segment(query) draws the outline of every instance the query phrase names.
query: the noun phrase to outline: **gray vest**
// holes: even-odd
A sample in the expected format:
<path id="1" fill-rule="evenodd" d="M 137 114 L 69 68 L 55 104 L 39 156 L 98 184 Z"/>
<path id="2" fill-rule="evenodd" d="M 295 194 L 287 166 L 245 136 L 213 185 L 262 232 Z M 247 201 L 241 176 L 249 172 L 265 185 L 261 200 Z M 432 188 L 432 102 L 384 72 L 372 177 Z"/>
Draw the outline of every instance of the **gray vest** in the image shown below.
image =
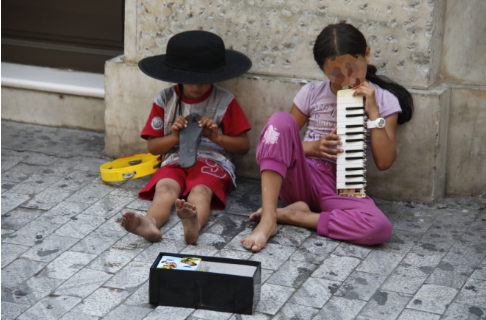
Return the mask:
<path id="1" fill-rule="evenodd" d="M 209 97 L 201 102 L 193 104 L 188 104 L 181 101 L 182 115 L 185 117 L 190 114 L 195 113 L 212 119 L 219 127 L 219 133 L 222 133 L 221 122 L 229 105 L 234 98 L 232 94 L 226 90 L 213 85 L 212 91 Z M 175 119 L 179 118 L 179 111 L 177 107 L 178 97 L 174 85 L 159 92 L 155 100 L 156 104 L 164 109 L 164 136 L 172 134 L 171 127 Z M 203 136 L 198 153 L 198 158 L 203 158 L 211 160 L 221 165 L 228 173 L 235 182 L 234 165 L 232 162 L 232 154 L 226 151 Z M 177 146 L 164 155 L 162 165 L 179 163 L 179 146 Z"/>

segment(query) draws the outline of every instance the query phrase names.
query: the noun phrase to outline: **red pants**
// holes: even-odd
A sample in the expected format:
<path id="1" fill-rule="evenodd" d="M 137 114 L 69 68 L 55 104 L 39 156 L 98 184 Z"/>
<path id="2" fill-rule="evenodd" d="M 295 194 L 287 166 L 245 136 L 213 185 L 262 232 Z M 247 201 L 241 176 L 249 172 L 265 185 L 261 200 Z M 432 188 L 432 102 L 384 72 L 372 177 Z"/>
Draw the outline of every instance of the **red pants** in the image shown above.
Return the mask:
<path id="1" fill-rule="evenodd" d="M 190 168 L 183 168 L 178 165 L 165 165 L 155 172 L 150 180 L 144 188 L 139 193 L 139 197 L 146 200 L 153 199 L 157 182 L 165 178 L 170 178 L 176 181 L 180 185 L 182 192 L 182 197 L 186 198 L 190 191 L 197 185 L 204 185 L 210 188 L 213 193 L 213 198 L 211 204 L 211 209 L 220 210 L 224 210 L 225 206 L 225 196 L 232 190 L 232 180 L 228 173 L 219 164 L 207 159 L 198 158 L 196 164 Z"/>

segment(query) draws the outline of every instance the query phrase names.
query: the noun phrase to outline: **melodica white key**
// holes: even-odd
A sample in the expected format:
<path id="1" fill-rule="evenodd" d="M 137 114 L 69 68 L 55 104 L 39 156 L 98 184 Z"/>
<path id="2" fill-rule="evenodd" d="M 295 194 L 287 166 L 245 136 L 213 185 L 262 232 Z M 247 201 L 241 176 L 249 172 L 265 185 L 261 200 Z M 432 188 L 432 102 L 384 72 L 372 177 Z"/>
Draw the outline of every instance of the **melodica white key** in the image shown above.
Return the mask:
<path id="1" fill-rule="evenodd" d="M 365 191 L 366 185 L 366 171 L 365 114 L 363 96 L 353 96 L 354 90 L 350 89 L 338 90 L 337 97 L 337 133 L 341 138 L 342 145 L 340 146 L 345 152 L 337 154 L 337 172 L 336 183 L 337 193 L 343 196 L 366 197 Z"/>

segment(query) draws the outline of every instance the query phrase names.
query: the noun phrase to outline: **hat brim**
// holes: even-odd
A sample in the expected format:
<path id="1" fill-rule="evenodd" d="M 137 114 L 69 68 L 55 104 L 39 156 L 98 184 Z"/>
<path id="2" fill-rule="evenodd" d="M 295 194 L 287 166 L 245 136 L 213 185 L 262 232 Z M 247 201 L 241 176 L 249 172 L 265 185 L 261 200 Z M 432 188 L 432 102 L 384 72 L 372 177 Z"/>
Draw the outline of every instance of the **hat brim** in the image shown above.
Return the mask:
<path id="1" fill-rule="evenodd" d="M 237 51 L 225 49 L 225 65 L 210 72 L 197 72 L 179 69 L 170 66 L 165 63 L 166 55 L 164 54 L 145 58 L 139 61 L 138 65 L 141 71 L 152 78 L 172 83 L 191 84 L 205 84 L 223 81 L 240 76 L 246 72 L 251 68 L 252 64 L 251 60 L 245 55 Z"/>

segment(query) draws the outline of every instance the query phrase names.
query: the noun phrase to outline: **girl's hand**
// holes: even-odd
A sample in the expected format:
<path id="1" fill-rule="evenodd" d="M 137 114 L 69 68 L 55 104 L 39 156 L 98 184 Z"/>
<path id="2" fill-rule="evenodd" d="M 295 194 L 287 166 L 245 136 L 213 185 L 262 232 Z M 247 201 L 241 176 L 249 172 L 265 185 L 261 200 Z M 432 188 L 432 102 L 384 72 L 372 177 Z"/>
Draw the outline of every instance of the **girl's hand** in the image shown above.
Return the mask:
<path id="1" fill-rule="evenodd" d="M 172 134 L 173 134 L 177 137 L 179 137 L 179 131 L 187 127 L 187 121 L 183 116 L 179 116 L 175 121 L 171 127 Z"/>
<path id="2" fill-rule="evenodd" d="M 367 81 L 365 81 L 355 89 L 353 96 L 359 95 L 363 95 L 365 98 L 365 110 L 367 114 L 370 119 L 374 120 L 381 117 L 376 101 L 375 94 L 375 90 L 373 86 Z"/>
<path id="3" fill-rule="evenodd" d="M 203 127 L 203 136 L 214 142 L 217 138 L 219 134 L 218 131 L 218 126 L 213 120 L 208 118 L 205 115 L 199 122 L 199 127 Z"/>
<path id="4" fill-rule="evenodd" d="M 324 136 L 319 139 L 316 152 L 316 156 L 331 159 L 337 159 L 337 153 L 341 153 L 345 151 L 344 150 L 336 147 L 342 144 L 340 137 L 337 133 L 337 128 L 334 128 L 331 133 Z"/>

